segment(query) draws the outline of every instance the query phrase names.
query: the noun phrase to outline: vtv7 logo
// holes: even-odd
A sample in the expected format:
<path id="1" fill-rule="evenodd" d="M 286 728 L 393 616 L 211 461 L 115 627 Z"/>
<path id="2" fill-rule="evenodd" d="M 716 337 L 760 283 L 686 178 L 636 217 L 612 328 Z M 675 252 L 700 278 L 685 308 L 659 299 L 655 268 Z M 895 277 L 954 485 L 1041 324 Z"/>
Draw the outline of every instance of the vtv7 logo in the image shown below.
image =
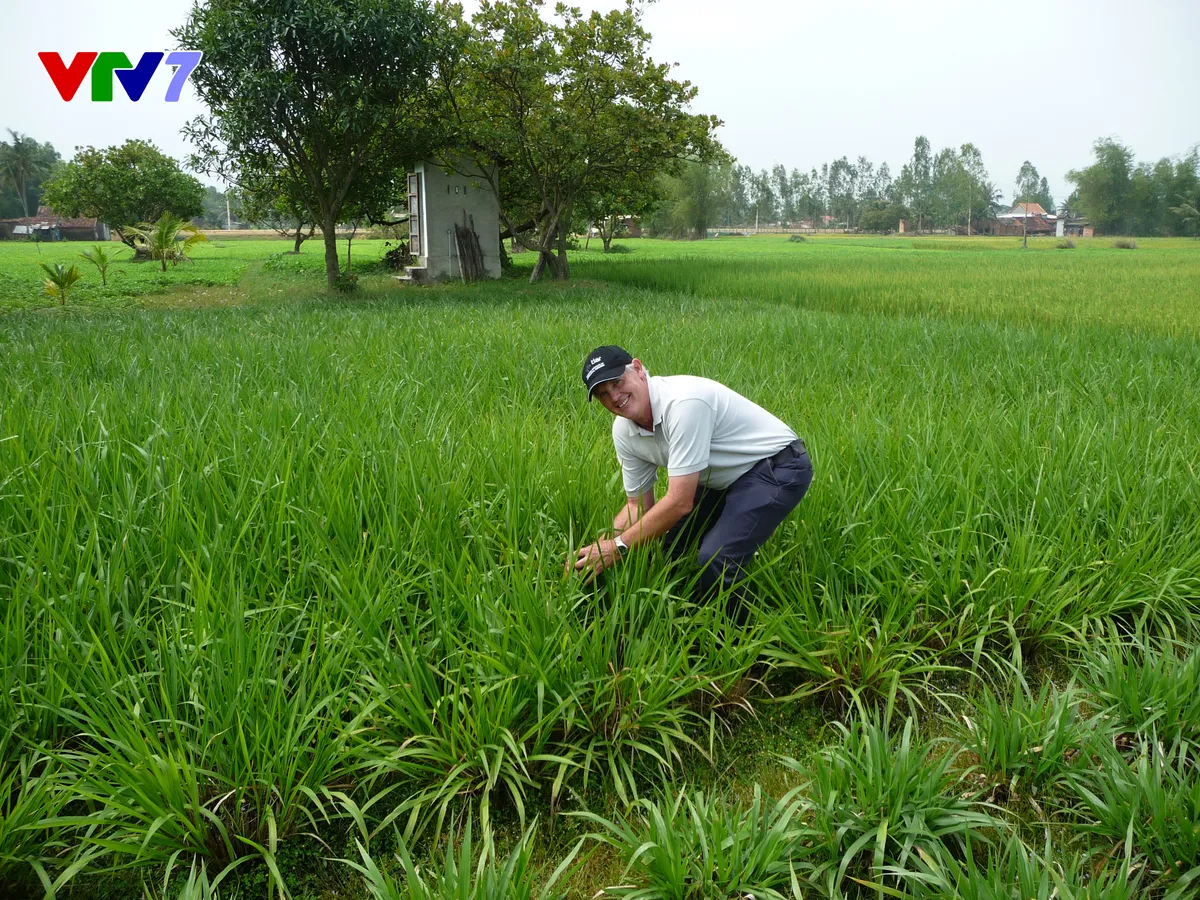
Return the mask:
<path id="1" fill-rule="evenodd" d="M 89 70 L 91 71 L 91 101 L 96 102 L 112 102 L 114 94 L 113 74 L 119 79 L 126 93 L 133 102 L 140 100 L 165 54 L 167 66 L 177 67 L 165 95 L 166 102 L 178 102 L 185 82 L 202 58 L 202 51 L 174 51 L 168 54 L 160 52 L 144 52 L 135 67 L 124 52 L 77 52 L 70 65 L 66 66 L 58 52 L 39 52 L 38 56 L 64 101 L 71 101 Z"/>

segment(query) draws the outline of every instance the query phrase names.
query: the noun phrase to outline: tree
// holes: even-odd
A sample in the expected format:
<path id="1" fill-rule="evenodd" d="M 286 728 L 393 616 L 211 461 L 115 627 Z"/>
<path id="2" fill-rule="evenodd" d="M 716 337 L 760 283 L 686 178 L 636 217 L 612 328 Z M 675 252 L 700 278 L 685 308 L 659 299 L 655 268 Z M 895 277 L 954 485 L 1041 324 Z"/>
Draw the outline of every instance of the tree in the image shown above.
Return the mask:
<path id="1" fill-rule="evenodd" d="M 1096 141 L 1093 146 L 1096 161 L 1086 168 L 1067 172 L 1067 179 L 1076 185 L 1081 207 L 1097 231 L 1103 233 L 1127 233 L 1130 226 L 1131 177 L 1133 168 L 1133 152 L 1111 138 L 1103 138 Z"/>
<path id="2" fill-rule="evenodd" d="M 193 167 L 240 182 L 238 174 L 286 171 L 289 183 L 303 188 L 303 205 L 317 216 L 324 234 L 327 282 L 333 289 L 340 274 L 335 228 L 351 207 L 377 209 L 389 207 L 399 195 L 403 169 L 442 145 L 438 117 L 427 113 L 436 70 L 452 50 L 444 23 L 425 0 L 305 0 L 224 0 L 196 4 L 186 24 L 171 33 L 182 45 L 205 54 L 190 79 L 209 111 L 185 129 L 197 148 Z"/>
<path id="3" fill-rule="evenodd" d="M 79 257 L 95 266 L 102 278 L 102 286 L 107 287 L 107 276 L 108 268 L 115 259 L 118 253 L 123 252 L 123 247 L 112 253 L 107 252 L 102 245 L 98 244 L 91 249 L 80 253 Z"/>
<path id="4" fill-rule="evenodd" d="M 49 277 L 44 280 L 44 290 L 47 295 L 60 300 L 60 306 L 65 304 L 72 286 L 82 277 L 76 266 L 72 265 L 68 269 L 64 263 L 58 262 L 51 268 L 47 263 L 39 263 Z"/>
<path id="5" fill-rule="evenodd" d="M 0 181 L 16 194 L 22 217 L 29 217 L 31 208 L 36 212 L 38 205 L 37 195 L 40 183 L 60 159 L 59 155 L 49 142 L 41 144 L 27 135 L 8 129 L 11 142 L 0 142 Z M 31 193 L 34 198 L 31 204 L 30 199 Z"/>
<path id="6" fill-rule="evenodd" d="M 915 139 L 913 155 L 909 163 L 905 164 L 902 168 L 897 187 L 902 200 L 918 218 L 918 231 L 923 230 L 925 219 L 930 216 L 935 201 L 933 185 L 933 163 L 929 141 L 925 136 L 919 136 Z"/>
<path id="7" fill-rule="evenodd" d="M 204 187 L 196 178 L 183 172 L 175 160 L 163 154 L 151 142 L 130 139 L 120 146 L 98 150 L 90 146 L 79 149 L 71 162 L 57 167 L 43 186 L 43 201 L 64 216 L 89 216 L 105 222 L 131 249 L 135 242 L 129 231 L 132 223 L 156 220 L 166 212 L 188 220 L 203 213 Z"/>
<path id="8" fill-rule="evenodd" d="M 164 212 L 155 223 L 144 222 L 128 228 L 132 236 L 147 248 L 152 259 L 161 261 L 162 272 L 166 272 L 168 260 L 174 265 L 182 259 L 187 259 L 186 253 L 193 245 L 208 240 L 193 224 L 186 220 L 177 218 L 169 212 Z"/>
<path id="9" fill-rule="evenodd" d="M 293 240 L 293 253 L 299 253 L 303 242 L 314 235 L 318 217 L 306 203 L 308 193 L 306 182 L 293 180 L 286 165 L 273 171 L 263 172 L 244 170 L 239 173 L 238 189 L 242 196 L 242 211 L 247 221 L 272 228 L 276 232 Z"/>
<path id="10" fill-rule="evenodd" d="M 789 223 L 796 218 L 796 214 L 792 186 L 785 167 L 781 164 L 776 164 L 772 169 L 771 177 L 774 191 L 780 202 L 780 214 L 783 221 Z"/>
<path id="11" fill-rule="evenodd" d="M 675 238 L 706 239 L 709 227 L 727 217 L 732 198 L 733 166 L 729 159 L 710 162 L 689 162 L 677 176 L 664 176 L 664 191 L 666 198 L 660 205 L 657 226 L 659 232 Z"/>
<path id="12" fill-rule="evenodd" d="M 715 150 L 712 134 L 719 120 L 686 111 L 697 92 L 689 83 L 670 79 L 670 66 L 655 63 L 647 57 L 649 35 L 632 0 L 605 14 L 584 15 L 577 9 L 559 6 L 557 21 L 547 22 L 540 16 L 541 0 L 499 0 L 483 5 L 468 25 L 459 17 L 455 31 L 462 36 L 464 52 L 458 64 L 444 71 L 448 112 L 461 147 L 500 198 L 502 225 L 522 246 L 539 254 L 530 280 L 536 281 L 547 268 L 554 278 L 569 278 L 566 237 L 577 210 L 631 182 L 646 184 L 660 173 L 677 174 L 686 159 L 706 160 Z"/>

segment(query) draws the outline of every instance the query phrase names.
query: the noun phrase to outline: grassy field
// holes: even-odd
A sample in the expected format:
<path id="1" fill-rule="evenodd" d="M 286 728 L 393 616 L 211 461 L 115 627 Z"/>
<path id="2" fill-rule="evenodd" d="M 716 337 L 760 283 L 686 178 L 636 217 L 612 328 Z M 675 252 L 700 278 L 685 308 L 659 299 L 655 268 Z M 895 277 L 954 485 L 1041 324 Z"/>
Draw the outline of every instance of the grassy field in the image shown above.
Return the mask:
<path id="1" fill-rule="evenodd" d="M 73 897 L 217 896 L 370 897 L 592 895 L 651 897 L 1192 897 L 1200 884 L 1200 528 L 1200 241 L 1143 241 L 1131 252 L 1098 238 L 1069 251 L 1006 239 L 759 238 L 681 244 L 631 240 L 622 254 L 577 253 L 570 284 L 399 287 L 374 267 L 383 243 L 354 243 L 362 292 L 327 298 L 318 245 L 288 257 L 285 242 L 216 241 L 162 278 L 146 264 L 127 264 L 106 293 L 95 275 L 64 311 L 38 295 L 37 247 L 0 245 L 0 718 L 0 889 L 19 896 L 53 886 Z M 605 411 L 583 402 L 578 363 L 594 344 L 625 344 L 654 372 L 716 377 L 780 415 L 806 439 L 817 471 L 810 493 L 758 558 L 755 615 L 742 634 L 687 598 L 691 571 L 637 551 L 595 590 L 562 573 L 568 551 L 606 527 L 622 500 Z M 42 259 L 67 259 L 80 246 L 42 245 Z"/>

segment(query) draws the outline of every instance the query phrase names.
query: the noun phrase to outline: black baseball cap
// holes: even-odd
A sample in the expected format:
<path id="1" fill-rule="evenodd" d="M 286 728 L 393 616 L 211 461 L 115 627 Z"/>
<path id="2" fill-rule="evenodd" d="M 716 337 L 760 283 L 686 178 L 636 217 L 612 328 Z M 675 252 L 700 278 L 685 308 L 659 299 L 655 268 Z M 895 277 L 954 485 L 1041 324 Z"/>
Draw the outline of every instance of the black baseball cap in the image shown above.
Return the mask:
<path id="1" fill-rule="evenodd" d="M 620 378 L 624 373 L 626 367 L 633 362 L 633 357 L 620 346 L 608 345 L 598 347 L 587 356 L 583 365 L 582 376 L 584 384 L 588 391 L 588 401 L 591 401 L 594 390 L 602 383 Z"/>

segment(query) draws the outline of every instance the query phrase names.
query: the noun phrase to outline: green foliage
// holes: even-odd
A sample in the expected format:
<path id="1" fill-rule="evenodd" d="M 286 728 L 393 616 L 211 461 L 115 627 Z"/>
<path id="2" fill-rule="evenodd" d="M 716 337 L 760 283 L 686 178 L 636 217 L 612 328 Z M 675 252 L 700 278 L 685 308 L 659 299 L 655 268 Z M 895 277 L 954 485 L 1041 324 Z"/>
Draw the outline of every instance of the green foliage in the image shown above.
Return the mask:
<path id="1" fill-rule="evenodd" d="M 1131 250 L 1137 248 L 1137 243 L 1133 239 L 1123 238 L 1113 241 L 1113 247 L 1116 249 L 1126 249 Z"/>
<path id="2" fill-rule="evenodd" d="M 121 251 L 107 252 L 103 245 L 96 244 L 92 249 L 80 252 L 79 257 L 95 266 L 102 278 L 102 285 L 107 288 L 107 279 L 108 269 L 110 265 Z"/>
<path id="3" fill-rule="evenodd" d="M 1130 638 L 1115 634 L 1089 643 L 1081 662 L 1081 677 L 1102 711 L 1115 727 L 1135 733 L 1140 736 L 1169 744 L 1179 739 L 1200 744 L 1200 649 L 1168 640 L 1158 640 L 1142 633 Z"/>
<path id="4" fill-rule="evenodd" d="M 261 216 L 281 197 L 284 216 L 321 224 L 327 251 L 326 279 L 330 290 L 337 289 L 340 272 L 336 250 L 336 224 L 343 220 L 382 213 L 396 201 L 405 167 L 440 146 L 439 117 L 429 111 L 427 100 L 436 69 L 452 62 L 443 21 L 426 0 L 398 0 L 384 4 L 368 0 L 317 0 L 300 5 L 284 0 L 241 0 L 218 4 L 197 3 L 186 24 L 172 32 L 181 44 L 204 54 L 190 81 L 209 110 L 185 129 L 197 148 L 192 167 L 229 176 L 242 187 Z"/>
<path id="5" fill-rule="evenodd" d="M 196 178 L 183 172 L 175 160 L 161 153 L 152 143 L 131 139 L 120 145 L 99 150 L 89 146 L 78 149 L 72 161 L 58 167 L 43 185 L 43 202 L 53 207 L 60 215 L 94 217 L 108 224 L 126 244 L 133 245 L 133 238 L 126 234 L 135 223 L 153 221 L 168 213 L 186 220 L 203 212 L 204 187 Z"/>
<path id="6" fill-rule="evenodd" d="M 1056 249 L 1062 249 L 1071 250 L 1076 249 L 1076 242 L 1070 238 L 1057 241 L 1055 245 Z"/>
<path id="7" fill-rule="evenodd" d="M 1097 765 L 1079 780 L 1082 816 L 1076 828 L 1102 840 L 1094 855 L 1124 859 L 1127 866 L 1139 865 L 1147 871 L 1145 890 L 1174 888 L 1178 897 L 1193 897 L 1200 875 L 1200 777 L 1196 769 L 1196 746 L 1185 741 L 1166 743 L 1147 741 L 1140 744 L 1135 760 L 1128 762 L 1112 744 L 1102 746 Z"/>
<path id="8" fill-rule="evenodd" d="M 935 855 L 920 854 L 909 871 L 903 873 L 912 887 L 907 896 L 917 900 L 1129 900 L 1141 896 L 1141 872 L 1125 863 L 1100 869 L 1074 858 L 1062 859 L 1048 842 L 1044 856 L 1034 853 L 1014 835 L 996 852 L 969 841 L 963 858 L 946 852 Z"/>
<path id="9" fill-rule="evenodd" d="M 718 119 L 687 112 L 697 90 L 690 83 L 670 79 L 670 65 L 653 63 L 648 56 L 650 37 L 632 0 L 607 13 L 583 14 L 574 7 L 559 8 L 561 19 L 543 20 L 540 0 L 505 0 L 482 7 L 467 24 L 460 20 L 455 27 L 464 40 L 463 60 L 448 75 L 451 109 L 462 142 L 501 201 L 501 222 L 525 248 L 539 253 L 531 278 L 536 280 L 547 266 L 555 278 L 569 278 L 566 243 L 573 214 L 578 210 L 593 218 L 638 211 L 616 207 L 626 202 L 640 206 L 659 172 L 676 172 L 684 157 L 710 155 Z M 518 232 L 519 225 L 535 222 L 536 232 Z"/>
<path id="10" fill-rule="evenodd" d="M 1080 699 L 1072 687 L 1060 692 L 1048 681 L 1035 697 L 1023 683 L 1017 682 L 1009 696 L 996 694 L 990 689 L 985 689 L 971 712 L 964 714 L 957 734 L 964 748 L 974 756 L 982 783 L 994 803 L 1009 803 L 1040 798 L 1063 787 L 1069 777 L 1088 765 L 1094 724 L 1084 721 L 1079 711 Z"/>
<path id="11" fill-rule="evenodd" d="M 855 720 L 847 727 L 836 725 L 842 739 L 809 765 L 789 761 L 804 780 L 804 792 L 812 804 L 803 816 L 799 842 L 805 853 L 796 866 L 828 896 L 839 896 L 854 880 L 876 885 L 903 882 L 901 874 L 923 856 L 937 858 L 948 851 L 961 856 L 970 837 L 981 841 L 981 829 L 992 830 L 1001 824 L 972 799 L 976 795 L 953 769 L 957 754 L 916 736 L 913 719 L 907 718 L 897 740 L 889 734 L 885 720 Z"/>
<path id="12" fill-rule="evenodd" d="M 658 898 L 755 896 L 773 900 L 785 900 L 797 875 L 791 862 L 800 832 L 798 822 L 807 807 L 797 798 L 798 788 L 772 804 L 756 784 L 750 804 L 743 809 L 717 795 L 681 790 L 673 799 L 636 801 L 634 815 L 613 821 L 590 813 L 579 814 L 602 829 L 595 837 L 613 846 L 627 863 L 621 880 L 635 872 L 637 884 L 605 887 L 604 894 L 636 900 Z"/>
<path id="13" fill-rule="evenodd" d="M 194 225 L 188 220 L 178 218 L 166 211 L 156 222 L 143 222 L 136 226 L 130 226 L 126 229 L 138 244 L 149 252 L 151 259 L 160 261 L 162 271 L 166 273 L 168 260 L 175 266 L 179 261 L 188 259 L 187 254 L 195 245 L 206 241 L 207 237 Z"/>
<path id="14" fill-rule="evenodd" d="M 28 217 L 36 212 L 40 204 L 39 197 L 41 183 L 60 159 L 59 155 L 49 142 L 41 144 L 32 138 L 9 128 L 10 142 L 0 141 L 0 218 Z"/>
<path id="15" fill-rule="evenodd" d="M 60 301 L 60 305 L 65 305 L 72 286 L 82 277 L 75 265 L 68 267 L 62 263 L 55 263 L 52 267 L 44 262 L 39 264 L 48 276 L 44 283 L 44 290 L 46 294 Z"/>
<path id="16" fill-rule="evenodd" d="M 498 857 L 491 833 L 485 829 L 477 859 L 473 853 L 472 822 L 469 817 L 459 837 L 457 851 L 454 841 L 449 841 L 443 858 L 438 863 L 419 865 L 402 837 L 397 834 L 395 860 L 400 866 L 402 878 L 398 880 L 381 869 L 363 845 L 358 845 L 361 861 L 343 860 L 361 874 L 373 900 L 536 900 L 547 900 L 554 895 L 552 890 L 580 849 L 579 843 L 544 883 L 538 886 L 539 874 L 532 864 L 534 826 L 529 828 L 504 859 Z"/>

